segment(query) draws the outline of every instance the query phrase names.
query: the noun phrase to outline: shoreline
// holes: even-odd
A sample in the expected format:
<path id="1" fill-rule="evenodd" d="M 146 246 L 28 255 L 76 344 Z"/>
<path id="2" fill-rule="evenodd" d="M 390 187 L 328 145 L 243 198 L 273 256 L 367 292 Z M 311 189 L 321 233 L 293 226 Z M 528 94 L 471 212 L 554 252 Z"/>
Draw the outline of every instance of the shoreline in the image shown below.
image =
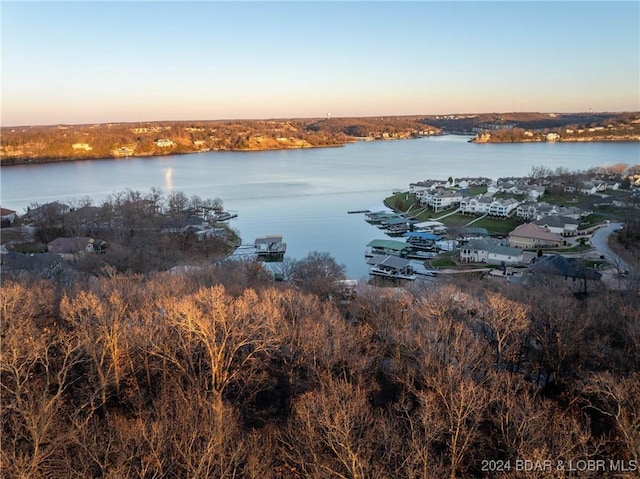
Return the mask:
<path id="1" fill-rule="evenodd" d="M 544 140 L 531 140 L 509 141 L 477 140 L 474 138 L 468 141 L 468 143 L 479 144 L 505 144 L 538 143 L 616 143 L 614 142 L 624 143 L 640 142 L 640 137 L 638 138 L 597 138 L 592 139 L 590 138 L 568 139 L 560 139 L 552 141 Z"/>
<path id="2" fill-rule="evenodd" d="M 142 158 L 163 157 L 178 156 L 216 152 L 222 153 L 279 151 L 327 148 L 341 148 L 356 141 L 349 141 L 342 144 L 295 147 L 283 148 L 244 149 L 213 149 L 183 152 L 174 152 L 160 153 L 119 156 L 74 157 L 56 158 L 45 157 L 37 158 L 4 158 L 0 159 L 0 167 L 18 166 L 55 163 L 60 163 L 80 161 L 109 160 L 124 160 L 134 158 Z"/>

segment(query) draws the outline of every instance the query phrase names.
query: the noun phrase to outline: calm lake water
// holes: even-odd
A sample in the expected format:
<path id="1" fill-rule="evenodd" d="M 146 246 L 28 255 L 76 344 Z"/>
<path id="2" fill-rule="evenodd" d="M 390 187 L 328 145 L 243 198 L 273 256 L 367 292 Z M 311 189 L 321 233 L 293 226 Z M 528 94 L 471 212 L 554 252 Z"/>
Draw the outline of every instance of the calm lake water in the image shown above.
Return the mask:
<path id="1" fill-rule="evenodd" d="M 639 164 L 640 158 L 640 143 L 550 143 L 528 144 L 471 144 L 461 135 L 411 140 L 379 142 L 360 142 L 337 148 L 252 152 L 213 152 L 176 156 L 84 161 L 3 167 L 0 171 L 1 179 L 0 199 L 2 206 L 23 213 L 27 205 L 89 196 L 97 204 L 111 193 L 128 189 L 146 192 L 152 187 L 159 187 L 165 192 L 176 190 L 206 198 L 220 197 L 226 209 L 237 211 L 239 216 L 229 223 L 250 244 L 258 236 L 281 233 L 287 243 L 287 256 L 300 259 L 311 251 L 329 252 L 346 267 L 348 276 L 357 279 L 367 276 L 368 270 L 363 257 L 365 245 L 373 239 L 386 237 L 377 228 L 366 223 L 361 214 L 346 214 L 350 210 L 383 207 L 382 200 L 395 189 L 407 189 L 410 182 L 426 179 L 445 179 L 449 177 L 478 176 L 493 178 L 527 175 L 533 166 L 563 167 L 573 171 L 613 163 Z"/>

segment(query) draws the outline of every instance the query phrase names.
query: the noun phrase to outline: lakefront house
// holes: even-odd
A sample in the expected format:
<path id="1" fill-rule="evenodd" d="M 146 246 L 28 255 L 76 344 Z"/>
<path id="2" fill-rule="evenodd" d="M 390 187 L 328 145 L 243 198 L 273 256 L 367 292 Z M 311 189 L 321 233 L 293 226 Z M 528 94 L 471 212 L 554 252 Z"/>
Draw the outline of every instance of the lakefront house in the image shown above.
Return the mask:
<path id="1" fill-rule="evenodd" d="M 509 243 L 511 247 L 527 249 L 554 247 L 560 247 L 563 243 L 563 237 L 559 234 L 550 232 L 546 229 L 533 223 L 528 223 L 519 226 L 509 233 Z"/>

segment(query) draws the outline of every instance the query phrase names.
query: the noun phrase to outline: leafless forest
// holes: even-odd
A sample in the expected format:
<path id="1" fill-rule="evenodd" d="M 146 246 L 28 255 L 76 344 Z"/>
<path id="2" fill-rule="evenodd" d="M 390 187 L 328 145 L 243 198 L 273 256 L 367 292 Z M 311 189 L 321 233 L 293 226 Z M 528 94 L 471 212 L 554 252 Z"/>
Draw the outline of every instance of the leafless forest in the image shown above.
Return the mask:
<path id="1" fill-rule="evenodd" d="M 520 285 L 462 280 L 400 290 L 363 286 L 355 297 L 343 297 L 331 278 L 307 277 L 302 282 L 274 283 L 257 263 L 229 263 L 191 276 L 118 274 L 114 272 L 64 288 L 49 280 L 4 281 L 2 287 L 1 419 L 2 423 L 1 471 L 6 478 L 269 478 L 639 477 L 640 441 L 640 299 L 637 291 L 600 292 L 579 299 L 553 283 Z M 521 464 L 540 464 L 538 470 L 524 469 Z"/>

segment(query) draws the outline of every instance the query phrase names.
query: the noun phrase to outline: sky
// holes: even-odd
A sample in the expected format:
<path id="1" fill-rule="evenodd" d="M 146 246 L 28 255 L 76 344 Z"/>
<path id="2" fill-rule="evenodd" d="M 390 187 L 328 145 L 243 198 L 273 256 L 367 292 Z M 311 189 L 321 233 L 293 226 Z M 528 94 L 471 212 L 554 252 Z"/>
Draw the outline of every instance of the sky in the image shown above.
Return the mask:
<path id="1" fill-rule="evenodd" d="M 446 1 L 352 1 L 221 1 L 39 2 L 2 0 L 1 7 L 1 126 L 180 120 L 297 118 L 410 115 L 527 111 L 552 112 L 640 111 L 640 2 Z"/>

